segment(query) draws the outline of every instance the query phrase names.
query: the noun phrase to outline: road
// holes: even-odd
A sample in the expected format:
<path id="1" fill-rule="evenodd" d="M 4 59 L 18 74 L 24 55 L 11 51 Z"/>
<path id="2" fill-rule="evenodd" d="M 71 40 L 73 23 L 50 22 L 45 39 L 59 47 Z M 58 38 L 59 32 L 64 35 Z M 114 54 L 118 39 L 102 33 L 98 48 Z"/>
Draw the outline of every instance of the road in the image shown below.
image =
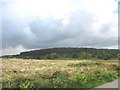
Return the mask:
<path id="1" fill-rule="evenodd" d="M 93 89 L 90 90 L 102 90 L 100 89 L 104 90 L 120 90 L 120 83 L 120 79 L 118 80 L 119 79 L 115 80 L 106 84 L 99 86 Z M 107 89 L 107 88 L 108 88 L 109 89 Z M 115 88 L 116 88 L 117 89 L 115 89 Z M 119 89 L 118 89 L 118 88 L 119 88 Z"/>

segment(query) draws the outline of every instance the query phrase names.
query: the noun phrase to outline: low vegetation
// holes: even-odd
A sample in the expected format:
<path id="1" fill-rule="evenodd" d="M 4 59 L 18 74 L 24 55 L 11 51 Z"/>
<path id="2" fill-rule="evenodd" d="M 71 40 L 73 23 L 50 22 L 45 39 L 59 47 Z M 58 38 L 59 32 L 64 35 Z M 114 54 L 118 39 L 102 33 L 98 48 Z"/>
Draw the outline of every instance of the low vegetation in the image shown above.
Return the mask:
<path id="1" fill-rule="evenodd" d="M 87 90 L 88 89 L 93 88 L 100 85 L 111 81 L 120 77 L 120 66 L 118 65 L 118 61 L 120 60 L 43 60 L 25 59 L 13 59 L 9 58 L 7 59 L 3 58 L 2 63 L 3 65 L 2 70 L 3 68 L 3 72 L 2 74 L 3 80 L 2 84 L 3 88 L 83 88 L 83 90 Z"/>

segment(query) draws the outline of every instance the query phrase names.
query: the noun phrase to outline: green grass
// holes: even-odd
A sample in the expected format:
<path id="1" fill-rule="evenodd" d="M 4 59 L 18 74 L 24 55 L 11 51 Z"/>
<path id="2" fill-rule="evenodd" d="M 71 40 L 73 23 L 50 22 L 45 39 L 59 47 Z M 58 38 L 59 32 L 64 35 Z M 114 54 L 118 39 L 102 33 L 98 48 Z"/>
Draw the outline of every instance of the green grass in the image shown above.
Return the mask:
<path id="1" fill-rule="evenodd" d="M 89 88 L 93 88 L 103 84 L 114 80 L 119 78 L 120 76 L 120 67 L 118 64 L 118 60 L 42 60 L 20 59 L 4 59 L 2 60 L 3 66 L 3 71 L 2 76 L 3 80 L 2 84 L 3 88 L 82 88 L 85 90 L 86 90 Z"/>

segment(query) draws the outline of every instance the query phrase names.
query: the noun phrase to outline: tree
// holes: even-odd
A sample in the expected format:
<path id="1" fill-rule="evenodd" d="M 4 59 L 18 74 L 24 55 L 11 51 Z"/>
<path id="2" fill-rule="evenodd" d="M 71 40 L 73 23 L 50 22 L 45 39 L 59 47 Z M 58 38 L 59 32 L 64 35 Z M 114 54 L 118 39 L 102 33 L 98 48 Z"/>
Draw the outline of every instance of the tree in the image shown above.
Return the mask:
<path id="1" fill-rule="evenodd" d="M 117 56 L 118 60 L 120 60 L 120 53 L 118 53 Z"/>
<path id="2" fill-rule="evenodd" d="M 44 57 L 47 59 L 53 59 L 58 58 L 58 55 L 55 53 L 50 53 L 52 54 L 48 54 Z"/>
<path id="3" fill-rule="evenodd" d="M 88 59 L 92 58 L 92 54 L 84 52 L 83 51 L 80 55 L 80 58 L 83 59 Z"/>
<path id="4" fill-rule="evenodd" d="M 111 58 L 110 54 L 109 54 L 105 52 L 104 52 L 97 56 L 99 59 L 103 59 L 106 60 L 111 59 Z"/>

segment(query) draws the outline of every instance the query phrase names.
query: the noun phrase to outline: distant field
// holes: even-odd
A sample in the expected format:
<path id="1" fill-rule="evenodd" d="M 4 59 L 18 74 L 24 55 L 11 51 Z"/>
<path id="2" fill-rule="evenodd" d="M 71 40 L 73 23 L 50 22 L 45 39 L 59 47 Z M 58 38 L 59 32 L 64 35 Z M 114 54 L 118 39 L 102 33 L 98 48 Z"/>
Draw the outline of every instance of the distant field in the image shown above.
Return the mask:
<path id="1" fill-rule="evenodd" d="M 117 73 L 120 71 L 120 67 L 118 64 L 118 60 L 40 60 L 22 59 L 2 59 L 2 68 L 3 74 L 2 72 L 3 84 L 3 88 L 84 88 L 88 89 L 89 88 L 93 88 L 100 85 L 111 81 L 120 77 L 120 73 Z"/>

